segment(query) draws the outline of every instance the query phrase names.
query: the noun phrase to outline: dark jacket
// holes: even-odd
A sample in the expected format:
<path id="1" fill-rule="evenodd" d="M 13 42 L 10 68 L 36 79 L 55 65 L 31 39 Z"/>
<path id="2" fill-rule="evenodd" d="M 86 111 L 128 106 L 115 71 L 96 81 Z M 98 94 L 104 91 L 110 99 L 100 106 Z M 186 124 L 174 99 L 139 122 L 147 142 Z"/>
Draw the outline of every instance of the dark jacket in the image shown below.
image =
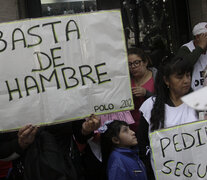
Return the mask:
<path id="1" fill-rule="evenodd" d="M 138 151 L 136 150 L 131 149 L 127 148 L 116 148 L 111 154 L 108 161 L 107 173 L 108 175 L 108 180 L 129 180 L 127 179 L 134 180 L 138 180 L 136 179 L 143 180 L 147 180 L 147 178 L 146 171 L 144 165 L 138 156 Z"/>
<path id="2" fill-rule="evenodd" d="M 196 46 L 194 50 L 192 52 L 188 49 L 189 48 L 185 46 L 181 46 L 176 55 L 178 57 L 186 57 L 189 61 L 190 62 L 191 62 L 193 66 L 197 61 L 201 55 L 203 52 L 204 54 L 204 50 L 198 46 Z"/>

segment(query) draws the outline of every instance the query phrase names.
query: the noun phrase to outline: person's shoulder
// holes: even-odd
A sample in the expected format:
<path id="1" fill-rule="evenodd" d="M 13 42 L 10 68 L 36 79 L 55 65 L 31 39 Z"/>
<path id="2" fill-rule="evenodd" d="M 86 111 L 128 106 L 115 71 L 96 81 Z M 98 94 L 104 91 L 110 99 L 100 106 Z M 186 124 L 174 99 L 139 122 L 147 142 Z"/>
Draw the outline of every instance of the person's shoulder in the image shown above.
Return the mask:
<path id="1" fill-rule="evenodd" d="M 190 41 L 182 45 L 181 47 L 188 47 L 189 45 L 193 45 L 193 40 Z"/>
<path id="2" fill-rule="evenodd" d="M 191 49 L 195 48 L 194 43 L 193 45 L 193 41 L 189 41 L 191 42 L 188 42 L 180 46 L 179 50 L 178 48 L 178 53 L 184 51 L 191 51 Z"/>
<path id="3" fill-rule="evenodd" d="M 117 151 L 113 150 L 115 151 L 112 151 L 109 157 L 108 162 L 108 167 L 110 168 L 116 166 L 120 166 L 118 165 L 122 164 L 121 158 L 122 160 L 121 156 L 123 155 Z"/>
<path id="4" fill-rule="evenodd" d="M 121 162 L 123 158 L 123 157 L 127 156 L 125 155 L 126 153 L 126 151 L 122 149 L 118 148 L 115 148 L 111 153 L 109 157 L 109 158 L 111 161 L 115 161 L 121 163 Z"/>
<path id="5" fill-rule="evenodd" d="M 186 52 L 190 52 L 190 50 L 188 46 L 184 45 L 180 47 L 178 51 L 178 53 L 180 53 L 184 51 L 184 52 L 188 51 Z"/>
<path id="6" fill-rule="evenodd" d="M 120 154 L 121 155 L 119 151 L 113 150 L 111 153 L 109 158 L 112 159 L 116 160 L 116 158 L 117 160 L 119 156 L 120 158 Z"/>
<path id="7" fill-rule="evenodd" d="M 194 51 L 192 50 L 196 49 L 197 45 L 196 48 L 192 39 L 191 41 L 182 45 L 178 50 L 178 54 L 184 52 L 189 52 L 187 53 Z"/>
<path id="8" fill-rule="evenodd" d="M 153 67 L 150 67 L 149 70 L 154 73 L 155 72 L 157 72 L 157 68 Z"/>
<path id="9" fill-rule="evenodd" d="M 139 110 L 140 110 L 140 111 L 143 115 L 143 116 L 149 124 L 149 121 L 150 123 L 151 113 L 155 100 L 155 97 L 153 96 L 151 97 L 150 97 L 145 101 L 144 102 L 141 106 Z"/>
<path id="10" fill-rule="evenodd" d="M 140 108 L 141 109 L 146 109 L 144 108 L 151 106 L 149 107 L 153 106 L 155 99 L 155 98 L 156 97 L 152 96 L 150 97 L 144 101 Z"/>
<path id="11" fill-rule="evenodd" d="M 158 71 L 157 68 L 153 67 L 150 67 L 149 69 L 152 73 L 153 78 L 155 79 L 157 72 Z"/>

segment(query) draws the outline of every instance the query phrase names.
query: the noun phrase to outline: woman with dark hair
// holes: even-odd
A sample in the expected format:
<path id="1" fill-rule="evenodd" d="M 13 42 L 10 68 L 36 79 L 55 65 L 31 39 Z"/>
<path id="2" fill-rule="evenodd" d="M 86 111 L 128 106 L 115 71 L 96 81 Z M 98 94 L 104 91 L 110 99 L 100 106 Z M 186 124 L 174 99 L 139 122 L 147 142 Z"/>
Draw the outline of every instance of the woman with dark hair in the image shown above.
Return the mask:
<path id="1" fill-rule="evenodd" d="M 187 94 L 191 91 L 191 78 L 193 67 L 188 60 L 178 57 L 167 57 L 161 64 L 161 66 L 159 67 L 155 83 L 155 95 L 149 98 L 144 102 L 140 108 L 140 112 L 142 113 L 142 116 L 138 133 L 140 152 L 140 157 L 145 160 L 145 164 L 148 168 L 148 173 L 151 177 L 148 179 L 154 179 L 152 171 L 150 171 L 150 157 L 145 155 L 148 148 L 146 148 L 149 144 L 148 136 L 150 132 L 163 128 L 165 128 L 190 122 L 197 121 L 198 119 L 196 111 L 188 106 L 182 102 L 181 97 Z"/>
<path id="2" fill-rule="evenodd" d="M 144 165 L 138 156 L 138 151 L 136 147 L 138 142 L 134 131 L 130 130 L 129 126 L 126 122 L 117 120 L 108 121 L 98 130 L 102 133 L 101 136 L 102 158 L 104 174 L 103 179 L 114 180 L 147 180 L 147 177 Z"/>
<path id="3" fill-rule="evenodd" d="M 140 117 L 140 113 L 138 110 L 144 101 L 152 95 L 154 91 L 154 81 L 156 74 L 157 70 L 154 68 L 150 68 L 151 62 L 149 57 L 142 49 L 136 48 L 132 48 L 128 50 L 128 61 L 131 78 L 131 82 L 133 97 L 135 108 L 135 110 L 131 111 L 131 113 L 135 121 L 135 123 L 131 125 L 130 126 L 131 129 L 136 132 L 138 128 Z"/>

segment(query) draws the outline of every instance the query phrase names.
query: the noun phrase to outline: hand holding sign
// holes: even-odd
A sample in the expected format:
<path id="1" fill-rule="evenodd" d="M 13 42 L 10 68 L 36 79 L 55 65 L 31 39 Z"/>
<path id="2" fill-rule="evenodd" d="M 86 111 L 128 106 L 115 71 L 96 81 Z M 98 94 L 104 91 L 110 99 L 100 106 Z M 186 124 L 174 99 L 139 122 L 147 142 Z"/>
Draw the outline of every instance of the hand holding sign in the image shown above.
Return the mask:
<path id="1" fill-rule="evenodd" d="M 96 130 L 100 127 L 101 122 L 99 117 L 98 117 L 93 114 L 83 123 L 82 128 L 82 133 L 83 135 L 87 135 Z"/>
<path id="2" fill-rule="evenodd" d="M 34 141 L 36 133 L 37 133 L 37 129 L 39 129 L 35 126 L 29 125 L 27 125 L 23 127 L 19 130 L 18 135 L 18 142 L 21 148 L 24 149 L 26 148 Z"/>

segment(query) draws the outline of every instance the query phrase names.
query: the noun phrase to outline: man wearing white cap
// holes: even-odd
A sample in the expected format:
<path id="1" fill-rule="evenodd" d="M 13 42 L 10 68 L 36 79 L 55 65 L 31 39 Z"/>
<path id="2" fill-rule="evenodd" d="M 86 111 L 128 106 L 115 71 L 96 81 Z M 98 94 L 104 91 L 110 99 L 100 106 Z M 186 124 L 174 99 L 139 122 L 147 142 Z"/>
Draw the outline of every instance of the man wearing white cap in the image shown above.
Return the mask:
<path id="1" fill-rule="evenodd" d="M 183 45 L 179 50 L 177 54 L 177 56 L 181 56 L 181 57 L 185 56 L 193 63 L 194 67 L 194 69 L 192 77 L 192 85 L 191 85 L 194 91 L 195 90 L 199 89 L 204 86 L 203 85 L 204 80 L 203 76 L 203 72 L 207 65 L 207 22 L 202 22 L 195 25 L 192 32 L 194 37 L 195 38 L 191 41 Z"/>

